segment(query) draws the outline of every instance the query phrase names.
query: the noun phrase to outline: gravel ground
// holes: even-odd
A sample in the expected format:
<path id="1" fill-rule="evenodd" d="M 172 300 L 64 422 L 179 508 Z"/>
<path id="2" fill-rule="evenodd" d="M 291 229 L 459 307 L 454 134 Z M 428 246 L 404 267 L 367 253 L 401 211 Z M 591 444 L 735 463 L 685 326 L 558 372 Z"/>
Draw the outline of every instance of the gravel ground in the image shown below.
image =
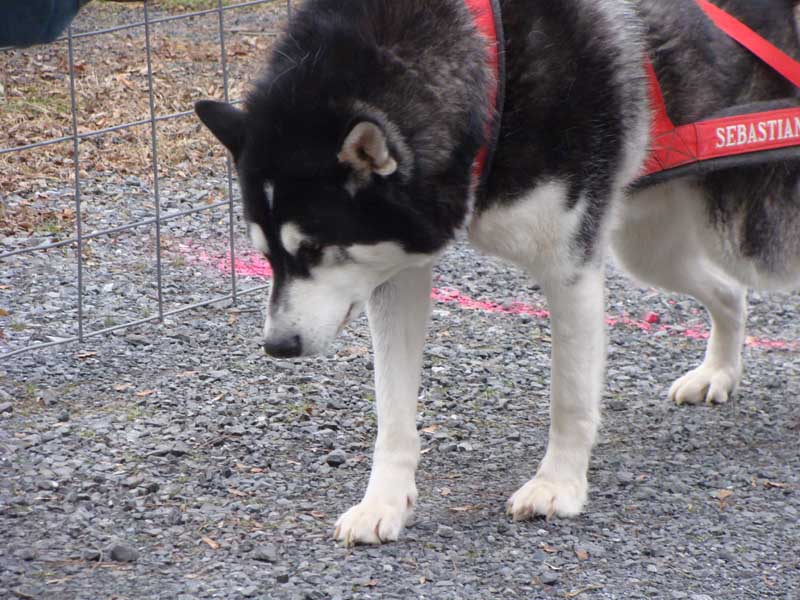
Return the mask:
<path id="1" fill-rule="evenodd" d="M 747 374 L 735 402 L 719 407 L 674 407 L 664 398 L 670 382 L 701 358 L 704 343 L 686 334 L 703 326 L 703 316 L 693 302 L 640 289 L 612 271 L 609 315 L 637 318 L 652 311 L 675 330 L 655 334 L 630 325 L 613 326 L 604 424 L 591 467 L 592 494 L 584 516 L 571 520 L 512 523 L 503 513 L 506 498 L 530 477 L 546 443 L 549 328 L 546 319 L 436 303 L 429 338 L 419 416 L 424 453 L 418 477 L 420 497 L 416 520 L 399 542 L 378 548 L 342 548 L 329 539 L 336 516 L 361 498 L 368 474 L 374 430 L 371 353 L 364 318 L 343 334 L 332 357 L 288 362 L 266 359 L 254 339 L 261 325 L 261 298 L 247 295 L 237 306 L 219 305 L 74 345 L 13 357 L 0 365 L 0 534 L 4 548 L 0 562 L 0 597 L 39 598 L 594 598 L 800 598 L 800 459 L 797 440 L 800 429 L 800 358 L 796 349 L 764 349 L 764 340 L 800 338 L 800 295 L 752 295 L 751 335 L 761 339 L 746 350 Z M 508 308 L 516 301 L 540 308 L 544 300 L 520 274 L 459 245 L 449 252 L 438 271 L 437 286 Z M 193 275 L 175 286 L 188 292 L 224 281 L 214 262 L 188 260 Z M 49 269 L 36 270 L 38 286 L 56 288 L 70 257 L 51 251 Z M 102 303 L 111 312 L 128 301 L 111 289 Z M 18 281 L 27 265 L 8 263 L 2 277 Z M 210 234 L 202 243 L 209 249 L 221 247 Z"/>
<path id="2" fill-rule="evenodd" d="M 343 334 L 330 357 L 289 362 L 266 359 L 255 341 L 262 321 L 260 295 L 245 295 L 235 307 L 225 302 L 87 341 L 21 355 L 0 362 L 0 598 L 70 599 L 317 598 L 656 598 L 697 600 L 800 598 L 800 348 L 800 295 L 752 295 L 746 375 L 735 401 L 720 407 L 676 407 L 665 400 L 670 383 L 702 358 L 705 317 L 695 302 L 638 287 L 611 270 L 608 309 L 612 326 L 604 422 L 590 471 L 591 495 L 585 514 L 578 519 L 513 523 L 504 514 L 505 499 L 531 476 L 546 444 L 549 329 L 541 296 L 521 274 L 458 245 L 448 253 L 438 271 L 437 287 L 454 291 L 435 304 L 426 357 L 419 416 L 424 455 L 417 478 L 420 495 L 416 521 L 397 543 L 378 548 L 343 549 L 330 539 L 336 517 L 360 499 L 367 480 L 374 433 L 371 349 L 363 317 Z M 77 294 L 74 248 L 4 259 L 0 268 L 0 353 L 76 334 Z M 155 236 L 150 228 L 89 242 L 85 251 L 85 328 L 88 333 L 156 313 Z M 228 292 L 229 275 L 224 272 L 228 210 L 220 208 L 170 221 L 161 234 L 166 310 Z M 152 183 L 135 169 L 128 174 L 87 173 L 83 192 L 87 232 L 152 216 Z M 162 212 L 201 206 L 225 193 L 225 179 L 208 176 L 218 163 L 202 163 L 182 178 L 166 168 L 162 176 Z M 67 216 L 32 231 L 0 234 L 0 252 L 55 241 L 72 231 Z M 72 193 L 53 178 L 36 183 L 32 209 L 69 207 Z M 115 24 L 108 19 L 137 17 L 109 9 L 109 15 L 83 10 L 78 30 Z M 249 31 L 262 14 L 227 16 L 243 48 Z M 174 39 L 201 42 L 202 19 L 169 29 Z M 253 69 L 249 51 L 231 68 L 240 84 Z M 252 267 L 239 283 L 244 289 L 265 284 Z M 4 200 L 11 209 L 31 199 L 13 190 Z M 244 227 L 237 216 L 238 248 Z"/>

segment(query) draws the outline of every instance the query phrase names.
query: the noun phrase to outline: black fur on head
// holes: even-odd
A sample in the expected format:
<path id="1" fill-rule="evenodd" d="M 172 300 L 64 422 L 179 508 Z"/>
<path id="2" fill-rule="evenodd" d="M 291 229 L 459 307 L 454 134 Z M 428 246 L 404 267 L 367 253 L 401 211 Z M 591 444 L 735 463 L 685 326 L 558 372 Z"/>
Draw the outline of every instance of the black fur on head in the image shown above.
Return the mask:
<path id="1" fill-rule="evenodd" d="M 462 0 L 423 0 L 342 2 L 338 0 L 310 0 L 297 12 L 274 49 L 265 72 L 246 99 L 243 110 L 208 102 L 197 103 L 197 112 L 203 122 L 230 149 L 236 161 L 248 220 L 262 226 L 269 240 L 271 256 L 280 224 L 292 220 L 324 246 L 397 241 L 409 252 L 432 253 L 444 247 L 464 221 L 468 211 L 472 163 L 484 139 L 484 125 L 490 114 L 487 105 L 488 72 L 483 43 Z M 371 125 L 362 148 L 343 156 L 343 145 L 359 124 Z M 391 157 L 383 168 L 363 169 L 372 159 L 364 150 L 384 144 Z M 358 155 L 365 163 L 356 165 Z"/>

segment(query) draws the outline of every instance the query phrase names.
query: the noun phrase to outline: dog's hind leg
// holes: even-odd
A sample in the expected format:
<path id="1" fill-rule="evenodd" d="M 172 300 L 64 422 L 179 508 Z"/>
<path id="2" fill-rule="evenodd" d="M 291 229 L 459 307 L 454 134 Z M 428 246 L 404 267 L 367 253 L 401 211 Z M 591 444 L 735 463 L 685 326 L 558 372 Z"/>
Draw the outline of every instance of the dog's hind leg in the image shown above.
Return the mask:
<path id="1" fill-rule="evenodd" d="M 675 381 L 670 388 L 669 398 L 679 404 L 724 403 L 736 389 L 742 373 L 741 352 L 745 336 L 746 308 L 746 289 L 716 266 L 708 251 L 714 244 L 707 238 L 716 234 L 704 212 L 704 200 L 686 184 L 679 183 L 641 192 L 628 200 L 621 225 L 614 234 L 612 246 L 616 257 L 625 269 L 643 282 L 692 296 L 705 306 L 711 317 L 712 326 L 704 360 L 701 365 Z"/>
<path id="2" fill-rule="evenodd" d="M 420 453 L 420 443 L 416 425 L 416 411 L 426 329 L 430 313 L 431 266 L 405 270 L 375 290 L 368 304 L 368 315 L 374 348 L 378 435 L 374 450 L 371 475 L 363 500 L 343 514 L 337 522 L 334 537 L 349 546 L 360 543 L 375 544 L 396 540 L 413 511 L 417 497 L 415 475 Z"/>
<path id="3" fill-rule="evenodd" d="M 736 391 L 742 372 L 741 351 L 745 335 L 746 303 L 746 290 L 726 277 L 720 276 L 709 271 L 704 274 L 705 284 L 695 288 L 695 292 L 688 292 L 704 305 L 710 313 L 712 325 L 704 359 L 701 365 L 678 379 L 673 383 L 669 391 L 669 398 L 678 404 L 723 403 Z"/>

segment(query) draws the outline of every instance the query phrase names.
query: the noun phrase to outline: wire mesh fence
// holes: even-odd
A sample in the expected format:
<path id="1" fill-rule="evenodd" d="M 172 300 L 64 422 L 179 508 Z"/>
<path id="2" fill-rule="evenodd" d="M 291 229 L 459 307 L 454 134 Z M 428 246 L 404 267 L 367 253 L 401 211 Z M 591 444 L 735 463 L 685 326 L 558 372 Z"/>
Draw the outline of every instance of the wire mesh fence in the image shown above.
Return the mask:
<path id="1" fill-rule="evenodd" d="M 0 360 L 34 350 L 76 342 L 218 302 L 238 300 L 240 296 L 263 289 L 264 284 L 242 285 L 237 279 L 237 204 L 231 160 L 202 132 L 193 117 L 191 102 L 205 96 L 239 102 L 244 88 L 231 86 L 232 62 L 237 65 L 236 81 L 246 81 L 292 10 L 292 0 L 146 0 L 137 4 L 99 5 L 97 11 L 83 10 L 64 36 L 49 46 L 22 49 L 0 48 L 0 66 L 6 75 L 0 86 L 0 334 Z M 206 252 L 208 239 L 217 240 L 224 280 L 186 294 L 185 288 L 197 279 L 185 274 L 179 287 L 171 285 L 170 272 L 183 266 L 186 253 L 165 252 L 176 247 Z M 201 244 L 193 241 L 176 222 L 205 218 Z M 104 302 L 102 295 L 120 284 L 102 280 L 111 276 L 124 279 L 126 292 L 118 302 Z M 124 259 L 145 247 L 131 267 Z M 186 201 L 187 188 L 195 191 L 194 201 Z M 120 236 L 135 236 L 122 245 Z M 114 256 L 120 264 L 114 273 Z"/>

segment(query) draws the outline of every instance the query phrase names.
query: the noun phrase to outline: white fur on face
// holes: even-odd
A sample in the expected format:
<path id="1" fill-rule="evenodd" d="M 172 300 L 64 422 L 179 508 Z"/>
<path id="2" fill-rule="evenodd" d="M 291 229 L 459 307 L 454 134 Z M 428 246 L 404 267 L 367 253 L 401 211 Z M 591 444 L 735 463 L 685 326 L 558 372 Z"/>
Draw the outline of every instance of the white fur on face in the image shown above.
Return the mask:
<path id="1" fill-rule="evenodd" d="M 249 223 L 248 228 L 249 237 L 254 248 L 263 254 L 269 254 L 269 249 L 267 239 L 261 226 L 255 223 Z"/>
<path id="2" fill-rule="evenodd" d="M 302 233 L 298 225 L 290 222 L 285 224 L 281 227 L 280 234 L 281 243 L 286 251 L 293 256 L 296 255 L 302 244 L 310 239 Z"/>
<path id="3" fill-rule="evenodd" d="M 420 266 L 430 263 L 434 257 L 429 255 L 411 254 L 404 251 L 400 245 L 392 242 L 383 242 L 375 245 L 354 245 L 344 249 L 352 260 L 346 262 L 325 260 L 320 264 L 312 268 L 309 278 L 296 278 L 285 282 L 277 298 L 272 298 L 270 307 L 264 333 L 267 338 L 301 336 L 304 356 L 323 353 L 346 324 L 360 314 L 374 289 L 402 270 L 414 266 Z M 284 225 L 281 234 L 287 233 L 284 243 L 296 241 L 293 230 Z"/>

